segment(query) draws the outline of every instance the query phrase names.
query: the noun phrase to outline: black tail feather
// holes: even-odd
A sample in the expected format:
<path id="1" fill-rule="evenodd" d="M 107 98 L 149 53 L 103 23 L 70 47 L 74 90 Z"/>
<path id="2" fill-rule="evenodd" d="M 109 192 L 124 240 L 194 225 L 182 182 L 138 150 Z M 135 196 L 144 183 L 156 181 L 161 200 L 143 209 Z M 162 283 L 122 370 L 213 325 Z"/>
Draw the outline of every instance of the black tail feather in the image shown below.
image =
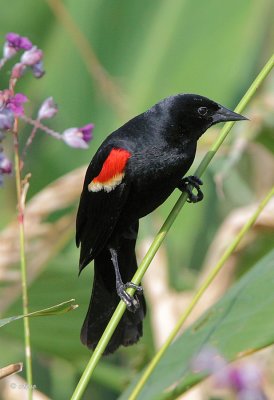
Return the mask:
<path id="1" fill-rule="evenodd" d="M 92 294 L 88 310 L 81 332 L 81 339 L 82 343 L 92 350 L 95 348 L 120 300 L 116 292 L 115 272 L 111 260 L 109 249 L 105 249 L 94 259 L 94 278 Z M 104 353 L 105 354 L 113 353 L 120 345 L 127 346 L 136 343 L 142 335 L 142 321 L 145 315 L 146 310 L 145 301 L 143 295 L 138 295 L 140 306 L 135 313 L 126 310 L 113 335 Z M 118 256 L 120 273 L 123 281 L 125 283 L 131 280 L 137 268 L 135 252 L 135 243 L 136 239 L 128 239 L 122 238 L 119 242 Z"/>

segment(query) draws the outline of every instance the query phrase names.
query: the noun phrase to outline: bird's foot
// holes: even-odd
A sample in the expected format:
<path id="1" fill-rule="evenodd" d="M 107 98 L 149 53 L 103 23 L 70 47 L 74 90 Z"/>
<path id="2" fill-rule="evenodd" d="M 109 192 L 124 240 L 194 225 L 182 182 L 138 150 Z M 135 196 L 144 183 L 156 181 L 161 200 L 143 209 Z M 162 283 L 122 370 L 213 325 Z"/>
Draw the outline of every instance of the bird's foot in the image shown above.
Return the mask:
<path id="1" fill-rule="evenodd" d="M 199 178 L 195 176 L 190 176 L 183 178 L 178 186 L 178 187 L 182 192 L 186 192 L 188 196 L 187 202 L 191 203 L 196 203 L 202 200 L 204 196 L 200 188 L 200 186 L 204 184 L 203 183 L 200 178 Z M 192 193 L 193 187 L 197 192 L 197 194 Z"/>
<path id="2" fill-rule="evenodd" d="M 132 296 L 126 292 L 126 289 L 130 288 L 134 288 L 138 294 L 143 294 L 143 288 L 131 282 L 127 282 L 127 283 L 119 285 L 117 288 L 117 293 L 121 300 L 124 301 L 129 311 L 134 312 L 139 308 L 140 304 L 137 296 Z"/>

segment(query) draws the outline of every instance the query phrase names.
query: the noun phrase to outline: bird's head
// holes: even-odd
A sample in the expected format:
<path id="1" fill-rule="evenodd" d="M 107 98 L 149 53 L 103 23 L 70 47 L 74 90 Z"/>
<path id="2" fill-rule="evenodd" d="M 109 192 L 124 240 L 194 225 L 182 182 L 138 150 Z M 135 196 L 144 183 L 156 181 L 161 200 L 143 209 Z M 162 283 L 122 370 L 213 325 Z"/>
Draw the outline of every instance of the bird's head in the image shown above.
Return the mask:
<path id="1" fill-rule="evenodd" d="M 197 139 L 211 126 L 220 122 L 246 120 L 247 118 L 230 110 L 219 104 L 205 97 L 194 94 L 180 94 L 166 98 L 163 102 L 168 110 L 170 118 L 179 128 L 180 132 L 187 136 L 194 137 Z"/>

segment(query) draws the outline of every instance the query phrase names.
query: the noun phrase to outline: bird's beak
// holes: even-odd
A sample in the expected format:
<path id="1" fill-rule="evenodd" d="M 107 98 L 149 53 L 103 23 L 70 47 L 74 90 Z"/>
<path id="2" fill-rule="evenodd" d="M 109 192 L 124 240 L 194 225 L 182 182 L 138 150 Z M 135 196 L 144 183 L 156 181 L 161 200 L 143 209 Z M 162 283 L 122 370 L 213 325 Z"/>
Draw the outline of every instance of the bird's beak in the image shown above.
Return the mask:
<path id="1" fill-rule="evenodd" d="M 220 105 L 220 107 L 218 111 L 212 116 L 213 120 L 213 124 L 219 123 L 220 122 L 244 120 L 248 120 L 249 119 L 228 109 Z"/>

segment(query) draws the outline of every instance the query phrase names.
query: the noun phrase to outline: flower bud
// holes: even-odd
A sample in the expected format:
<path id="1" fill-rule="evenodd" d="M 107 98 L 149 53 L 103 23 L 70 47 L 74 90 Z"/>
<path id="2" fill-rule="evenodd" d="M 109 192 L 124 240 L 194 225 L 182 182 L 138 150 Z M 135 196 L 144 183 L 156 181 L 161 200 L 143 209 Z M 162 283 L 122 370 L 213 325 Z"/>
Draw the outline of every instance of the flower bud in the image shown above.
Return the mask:
<path id="1" fill-rule="evenodd" d="M 0 111 L 0 132 L 1 130 L 5 131 L 9 130 L 13 127 L 14 119 L 14 115 L 12 111 L 8 109 L 4 109 Z"/>
<path id="2" fill-rule="evenodd" d="M 19 116 L 24 114 L 24 111 L 23 104 L 28 101 L 27 97 L 24 94 L 18 93 L 16 95 L 10 98 L 9 99 L 7 102 L 6 108 L 12 111 L 14 114 L 19 115 Z"/>
<path id="3" fill-rule="evenodd" d="M 26 66 L 24 64 L 20 63 L 16 63 L 13 68 L 11 74 L 11 78 L 14 79 L 18 79 L 22 77 L 26 69 Z"/>
<path id="4" fill-rule="evenodd" d="M 64 131 L 63 135 L 63 139 L 67 145 L 68 144 L 70 147 L 79 148 L 84 148 L 82 149 L 88 148 L 88 144 L 87 144 L 92 138 L 92 132 L 94 128 L 94 124 L 88 124 L 81 128 L 71 128 Z"/>
<path id="5" fill-rule="evenodd" d="M 58 112 L 58 108 L 52 97 L 49 97 L 43 102 L 38 112 L 38 118 L 39 120 L 44 119 L 48 119 L 54 117 L 57 112 Z"/>
<path id="6" fill-rule="evenodd" d="M 34 64 L 31 68 L 32 68 L 32 72 L 35 78 L 41 78 L 45 73 L 43 66 L 43 62 L 41 61 L 37 62 L 39 63 Z"/>
<path id="7" fill-rule="evenodd" d="M 15 33 L 11 32 L 6 35 L 6 41 L 4 45 L 3 51 L 3 55 L 5 59 L 9 59 L 13 57 L 18 51 L 23 50 L 30 50 L 32 46 L 31 42 L 27 37 L 23 37 Z"/>
<path id="8" fill-rule="evenodd" d="M 43 56 L 43 52 L 36 46 L 34 46 L 29 50 L 24 52 L 21 57 L 21 63 L 28 66 L 33 66 L 42 60 Z"/>
<path id="9" fill-rule="evenodd" d="M 94 124 L 88 124 L 79 129 L 82 133 L 83 137 L 83 140 L 87 143 L 91 141 L 93 137 L 92 134 L 94 128 Z"/>
<path id="10" fill-rule="evenodd" d="M 7 42 L 5 42 L 3 48 L 3 58 L 7 60 L 13 57 L 17 52 L 17 51 L 14 47 L 10 46 L 11 45 Z"/>
<path id="11" fill-rule="evenodd" d="M 12 165 L 11 161 L 7 158 L 3 152 L 1 152 L 0 155 L 0 174 L 11 174 L 12 170 Z"/>
<path id="12" fill-rule="evenodd" d="M 11 32 L 6 35 L 6 43 L 17 50 L 17 51 L 21 49 L 28 50 L 30 50 L 32 46 L 32 44 L 30 40 L 26 37 L 21 36 L 18 34 Z"/>

